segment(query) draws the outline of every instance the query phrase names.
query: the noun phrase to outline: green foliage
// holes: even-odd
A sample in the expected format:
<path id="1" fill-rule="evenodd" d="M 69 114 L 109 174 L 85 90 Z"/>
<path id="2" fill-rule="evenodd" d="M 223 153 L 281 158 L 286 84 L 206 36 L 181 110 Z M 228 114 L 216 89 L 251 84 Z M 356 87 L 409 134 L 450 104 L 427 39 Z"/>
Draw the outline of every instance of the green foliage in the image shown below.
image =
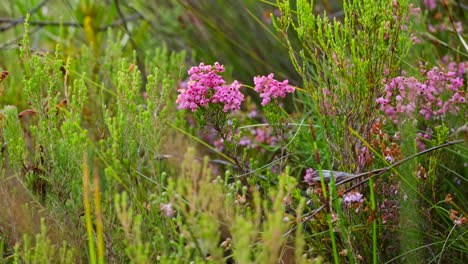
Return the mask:
<path id="1" fill-rule="evenodd" d="M 149 244 L 142 241 L 141 225 L 142 221 L 142 215 L 134 215 L 132 208 L 128 208 L 128 198 L 125 192 L 120 195 L 116 194 L 115 199 L 115 211 L 123 230 L 125 238 L 124 240 L 125 244 L 125 252 L 129 260 L 131 260 L 131 263 L 148 263 L 149 259 Z"/>
<path id="2" fill-rule="evenodd" d="M 344 1 L 343 8 L 343 19 L 331 19 L 325 14 L 313 14 L 313 2 L 299 0 L 293 16 L 290 1 L 281 1 L 279 7 L 283 15 L 274 22 L 276 28 L 286 36 L 293 30 L 297 34 L 300 43 L 296 46 L 288 42 L 290 56 L 295 68 L 302 77 L 304 84 L 316 108 L 316 113 L 324 127 L 329 144 L 333 146 L 333 155 L 342 165 L 341 169 L 356 169 L 354 165 L 358 162 L 353 155 L 363 146 L 355 137 L 350 137 L 349 125 L 368 141 L 369 137 L 368 131 L 379 113 L 375 106 L 375 101 L 383 92 L 381 81 L 384 77 L 384 69 L 394 73 L 399 68 L 409 50 L 410 44 L 408 26 L 406 22 L 409 18 L 407 1 L 398 1 L 398 7 L 392 7 L 392 1 Z"/>
<path id="3" fill-rule="evenodd" d="M 425 68 L 436 66 L 448 71 L 448 62 L 463 62 L 466 58 L 464 31 L 457 32 L 456 27 L 463 17 L 462 7 L 451 1 L 440 2 L 435 9 L 425 8 L 418 14 L 408 0 L 363 0 L 330 1 L 288 0 L 198 1 L 168 0 L 151 3 L 147 1 L 57 1 L 21 0 L 0 4 L 1 21 L 0 66 L 3 71 L 0 80 L 0 208 L 0 263 L 393 263 L 416 262 L 462 263 L 468 251 L 466 244 L 466 167 L 467 149 L 460 139 L 467 135 L 464 117 L 467 104 L 461 105 L 458 115 L 448 114 L 434 121 L 418 117 L 394 124 L 377 108 L 376 99 L 384 94 L 385 83 L 397 76 L 408 75 L 423 81 L 418 62 L 428 62 Z M 211 64 L 215 60 L 226 66 L 225 78 L 242 80 L 246 99 L 237 113 L 225 113 L 218 104 L 194 112 L 177 110 L 177 90 L 186 85 L 186 69 L 200 62 Z M 251 87 L 251 77 L 271 73 L 298 86 L 291 98 L 272 98 L 270 104 L 260 108 L 257 95 Z M 343 184 L 338 171 L 354 174 L 385 168 Z M 448 28 L 440 31 L 427 30 L 429 23 Z M 309 167 L 316 171 L 313 179 L 307 178 Z M 350 203 L 350 194 L 363 198 Z M 419 154 L 421 141 L 427 151 Z M 416 133 L 426 133 L 431 137 L 421 137 Z M 422 42 L 413 43 L 416 35 Z"/>
<path id="4" fill-rule="evenodd" d="M 14 171 L 20 171 L 22 168 L 26 153 L 26 144 L 23 137 L 23 133 L 20 122 L 18 118 L 18 113 L 16 107 L 12 106 L 6 106 L 1 113 L 3 117 L 2 123 L 2 131 L 4 142 L 8 148 L 10 164 Z"/>
<path id="5" fill-rule="evenodd" d="M 194 1 L 174 0 L 175 4 L 181 11 L 179 22 L 179 27 L 183 28 L 182 40 L 188 45 L 194 54 L 195 59 L 207 63 L 218 61 L 222 64 L 229 65 L 236 69 L 233 73 L 234 77 L 244 83 L 251 82 L 254 74 L 264 75 L 270 72 L 275 72 L 280 78 L 292 78 L 299 81 L 287 57 L 277 55 L 286 51 L 285 40 L 275 32 L 270 17 L 279 14 L 276 7 L 258 0 L 228 1 L 211 0 L 205 1 Z M 243 21 L 240 23 L 232 23 L 232 21 Z"/>
<path id="6" fill-rule="evenodd" d="M 41 221 L 41 232 L 35 236 L 34 241 L 26 235 L 23 237 L 22 246 L 15 246 L 15 252 L 13 256 L 13 263 L 50 263 L 52 259 L 54 263 L 75 263 L 77 255 L 76 251 L 68 245 L 65 240 L 61 245 L 54 245 L 48 237 L 48 231 L 43 218 Z"/>

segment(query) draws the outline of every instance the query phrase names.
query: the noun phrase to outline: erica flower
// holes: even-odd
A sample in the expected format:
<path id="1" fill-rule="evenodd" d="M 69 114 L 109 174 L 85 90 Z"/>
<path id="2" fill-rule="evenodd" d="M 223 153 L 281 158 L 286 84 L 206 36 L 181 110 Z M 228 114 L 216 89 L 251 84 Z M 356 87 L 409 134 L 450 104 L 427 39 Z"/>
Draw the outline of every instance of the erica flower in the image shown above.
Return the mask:
<path id="1" fill-rule="evenodd" d="M 228 110 L 235 111 L 239 110 L 241 102 L 244 100 L 244 95 L 239 90 L 241 86 L 240 82 L 235 81 L 230 85 L 225 85 L 226 81 L 218 74 L 224 72 L 224 67 L 217 62 L 213 65 L 204 65 L 204 63 L 200 63 L 199 66 L 192 67 L 188 72 L 190 76 L 186 89 L 179 89 L 179 94 L 176 102 L 179 104 L 179 109 L 191 109 L 192 111 L 196 111 L 198 107 L 202 107 L 206 106 L 210 103 L 223 103 L 224 105 L 223 111 L 227 112 Z"/>
<path id="2" fill-rule="evenodd" d="M 363 199 L 363 195 L 360 193 L 356 191 L 352 191 L 344 196 L 344 198 L 343 203 L 349 208 L 353 207 L 356 208 L 356 213 L 358 212 L 360 207 L 364 201 Z"/>
<path id="3" fill-rule="evenodd" d="M 164 212 L 167 217 L 171 217 L 174 213 L 172 206 L 172 204 L 170 203 L 166 204 L 162 203 L 160 205 L 160 210 Z"/>
<path id="4" fill-rule="evenodd" d="M 263 106 L 268 104 L 271 100 L 271 97 L 276 98 L 280 97 L 284 98 L 286 95 L 286 93 L 292 93 L 296 89 L 292 86 L 288 85 L 288 80 L 284 80 L 282 83 L 274 79 L 274 74 L 270 73 L 268 76 L 254 77 L 255 91 L 259 93 L 261 98 L 263 98 L 261 103 Z"/>
<path id="5" fill-rule="evenodd" d="M 314 182 L 315 173 L 314 169 L 310 168 L 306 170 L 306 175 L 304 177 L 304 182 L 308 184 L 309 185 L 314 185 L 315 181 Z"/>
<path id="6" fill-rule="evenodd" d="M 211 99 L 211 103 L 224 103 L 223 111 L 226 112 L 229 110 L 236 111 L 240 109 L 240 103 L 244 100 L 244 96 L 239 90 L 242 85 L 238 81 L 234 81 L 231 85 L 224 85 L 220 87 L 217 87 L 216 92 Z"/>
<path id="7" fill-rule="evenodd" d="M 8 76 L 9 72 L 7 71 L 2 71 L 1 75 L 0 76 L 0 82 L 1 82 Z"/>
<path id="8" fill-rule="evenodd" d="M 245 136 L 241 138 L 238 143 L 241 146 L 247 146 L 245 147 L 250 148 L 252 145 L 252 141 L 246 136 Z"/>
<path id="9" fill-rule="evenodd" d="M 436 0 L 423 0 L 423 4 L 425 5 L 427 9 L 431 10 L 435 9 L 437 5 Z"/>
<path id="10" fill-rule="evenodd" d="M 416 146 L 422 151 L 423 151 L 427 148 L 426 147 L 424 143 L 423 140 L 430 140 L 431 138 L 429 134 L 418 133 L 415 135 L 417 135 L 415 139 L 416 141 Z"/>
<path id="11" fill-rule="evenodd" d="M 252 132 L 255 137 L 256 142 L 267 145 L 271 146 L 275 145 L 278 140 L 275 136 L 271 135 L 271 131 L 263 128 L 257 128 Z"/>
<path id="12" fill-rule="evenodd" d="M 377 99 L 376 103 L 380 105 L 380 109 L 397 124 L 401 117 L 413 116 L 417 114 L 421 115 L 424 119 L 429 120 L 434 117 L 443 117 L 449 112 L 457 116 L 462 104 L 466 103 L 466 93 L 461 89 L 465 81 L 459 76 L 464 70 L 450 71 L 445 72 L 436 67 L 426 72 L 423 68 L 422 72 L 426 77 L 422 82 L 414 77 L 410 77 L 400 76 L 392 79 L 385 87 L 385 95 Z M 457 65 L 454 64 L 450 67 L 455 70 Z"/>
<path id="13" fill-rule="evenodd" d="M 362 203 L 363 201 L 363 195 L 361 193 L 357 192 L 352 192 L 348 194 L 347 194 L 344 199 L 344 203 L 346 204 L 355 203 Z"/>

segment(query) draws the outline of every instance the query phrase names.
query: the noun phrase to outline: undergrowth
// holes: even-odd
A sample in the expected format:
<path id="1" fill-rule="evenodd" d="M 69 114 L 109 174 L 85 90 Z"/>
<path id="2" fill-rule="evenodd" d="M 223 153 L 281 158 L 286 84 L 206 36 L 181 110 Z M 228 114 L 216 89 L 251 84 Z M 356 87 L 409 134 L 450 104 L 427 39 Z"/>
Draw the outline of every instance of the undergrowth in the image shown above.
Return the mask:
<path id="1" fill-rule="evenodd" d="M 468 47 L 464 27 L 466 5 L 457 1 L 359 0 L 334 1 L 282 0 L 204 1 L 164 0 L 158 5 L 144 1 L 65 1 L 65 5 L 51 1 L 28 0 L 0 4 L 0 33 L 6 41 L 0 44 L 0 162 L 0 263 L 438 263 L 463 263 L 466 258 L 467 165 L 466 88 Z"/>

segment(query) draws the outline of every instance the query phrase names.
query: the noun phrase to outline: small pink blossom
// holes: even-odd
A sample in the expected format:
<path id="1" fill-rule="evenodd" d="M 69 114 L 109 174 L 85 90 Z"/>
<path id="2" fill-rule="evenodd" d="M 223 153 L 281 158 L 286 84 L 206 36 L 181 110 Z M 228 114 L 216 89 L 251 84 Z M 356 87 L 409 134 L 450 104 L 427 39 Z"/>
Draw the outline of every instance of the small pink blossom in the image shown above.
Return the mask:
<path id="1" fill-rule="evenodd" d="M 410 39 L 412 40 L 413 44 L 417 44 L 422 42 L 418 37 L 413 34 L 411 34 Z"/>
<path id="2" fill-rule="evenodd" d="M 216 149 L 217 150 L 221 152 L 224 150 L 224 142 L 223 138 L 220 138 L 218 139 L 213 142 Z"/>
<path id="3" fill-rule="evenodd" d="M 167 217 L 172 217 L 174 213 L 171 202 L 166 204 L 162 203 L 160 205 L 160 210 L 164 212 Z"/>
<path id="4" fill-rule="evenodd" d="M 416 141 L 416 146 L 422 151 L 423 151 L 427 148 L 426 147 L 423 141 L 426 140 L 430 140 L 431 138 L 429 134 L 417 133 Z"/>
<path id="5" fill-rule="evenodd" d="M 419 13 L 421 9 L 419 7 L 415 8 L 414 6 L 415 5 L 411 3 L 409 6 L 410 12 L 410 14 L 416 17 L 419 17 Z"/>
<path id="6" fill-rule="evenodd" d="M 314 183 L 313 179 L 315 176 L 314 177 L 315 172 L 314 169 L 310 168 L 306 170 L 306 175 L 304 177 L 304 182 L 308 184 L 309 185 L 313 185 Z"/>
<path id="7" fill-rule="evenodd" d="M 358 156 L 358 162 L 360 166 L 360 167 L 364 167 L 368 162 L 370 160 L 371 154 L 368 148 L 366 147 L 364 147 L 360 149 L 360 154 Z"/>
<path id="8" fill-rule="evenodd" d="M 280 97 L 284 98 L 286 95 L 286 93 L 292 93 L 296 89 L 292 86 L 288 85 L 288 80 L 284 80 L 282 83 L 274 79 L 274 74 L 270 73 L 268 76 L 254 77 L 255 91 L 259 93 L 261 98 L 263 98 L 261 104 L 264 106 L 268 104 L 271 100 L 271 97 L 276 98 Z"/>
<path id="9" fill-rule="evenodd" d="M 199 66 L 192 67 L 188 72 L 190 77 L 185 89 L 179 89 L 179 94 L 176 102 L 179 104 L 179 109 L 189 109 L 194 112 L 199 107 L 207 107 L 209 103 L 223 103 L 224 105 L 223 112 L 239 110 L 241 102 L 244 100 L 244 96 L 239 90 L 242 86 L 238 81 L 234 81 L 231 85 L 225 85 L 225 81 L 219 74 L 225 71 L 224 67 L 217 62 L 216 62 L 213 66 L 200 63 Z"/>
<path id="10" fill-rule="evenodd" d="M 423 3 L 427 9 L 432 10 L 434 10 L 435 9 L 437 5 L 436 0 L 423 0 Z"/>
<path id="11" fill-rule="evenodd" d="M 463 26 L 462 22 L 455 22 L 454 24 L 456 32 L 462 34 L 463 32 Z"/>
<path id="12" fill-rule="evenodd" d="M 256 117 L 258 113 L 257 114 L 257 110 L 253 109 L 255 110 L 252 110 L 252 111 L 248 113 L 248 117 L 251 118 L 255 118 Z"/>
<path id="13" fill-rule="evenodd" d="M 349 208 L 353 207 L 356 208 L 356 214 L 359 210 L 364 201 L 363 198 L 363 196 L 360 192 L 356 191 L 352 191 L 344 196 L 343 203 Z"/>
<path id="14" fill-rule="evenodd" d="M 238 145 L 248 147 L 246 148 L 250 148 L 253 145 L 251 139 L 246 136 L 243 137 L 239 140 Z"/>
<path id="15" fill-rule="evenodd" d="M 385 160 L 391 164 L 395 162 L 395 158 L 393 156 L 389 155 L 388 154 L 385 158 Z"/>
<path id="16" fill-rule="evenodd" d="M 244 100 L 244 96 L 239 90 L 242 86 L 238 81 L 234 81 L 231 85 L 224 85 L 217 88 L 216 92 L 211 99 L 211 103 L 217 103 L 219 102 L 224 104 L 223 112 L 232 111 L 236 111 L 240 109 L 240 103 Z"/>
<path id="17" fill-rule="evenodd" d="M 271 135 L 269 131 L 263 128 L 256 128 L 252 133 L 255 137 L 255 139 L 258 143 L 272 146 L 277 143 L 277 138 Z"/>
<path id="18" fill-rule="evenodd" d="M 396 123 L 403 117 L 413 117 L 417 113 L 421 115 L 424 119 L 429 120 L 434 117 L 443 116 L 449 112 L 455 115 L 459 112 L 461 104 L 466 103 L 466 93 L 461 89 L 464 84 L 464 80 L 459 76 L 467 69 L 459 70 L 457 66 L 450 64 L 452 71 L 446 71 L 440 70 L 437 66 L 428 71 L 423 69 L 424 64 L 420 64 L 421 70 L 421 74 L 425 75 L 425 79 L 421 81 L 413 77 L 398 76 L 394 78 L 385 85 L 385 95 L 375 100 L 380 106 L 380 110 L 384 112 L 388 117 Z M 459 66 L 464 68 L 464 64 Z"/>

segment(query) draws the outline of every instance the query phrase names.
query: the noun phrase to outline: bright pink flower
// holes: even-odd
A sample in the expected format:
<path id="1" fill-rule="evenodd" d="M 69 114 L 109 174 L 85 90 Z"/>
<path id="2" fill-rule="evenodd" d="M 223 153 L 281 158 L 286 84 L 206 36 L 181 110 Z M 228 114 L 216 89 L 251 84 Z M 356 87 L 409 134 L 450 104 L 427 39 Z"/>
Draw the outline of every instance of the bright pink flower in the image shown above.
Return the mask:
<path id="1" fill-rule="evenodd" d="M 270 73 L 268 76 L 254 77 L 255 91 L 259 93 L 261 98 L 263 98 L 261 105 L 265 106 L 271 101 L 271 97 L 276 98 L 280 97 L 284 98 L 286 95 L 286 93 L 292 93 L 296 89 L 292 86 L 288 85 L 288 80 L 284 80 L 282 83 L 274 79 L 274 74 Z"/>
<path id="2" fill-rule="evenodd" d="M 227 112 L 228 110 L 235 111 L 239 110 L 241 102 L 244 100 L 244 96 L 239 90 L 242 86 L 238 81 L 234 81 L 231 85 L 224 85 L 216 89 L 215 88 L 216 92 L 211 99 L 211 103 L 224 103 L 223 112 Z"/>
<path id="3" fill-rule="evenodd" d="M 206 106 L 210 103 L 224 103 L 223 111 L 227 112 L 228 110 L 235 111 L 239 110 L 241 102 L 244 100 L 244 96 L 239 90 L 241 86 L 240 82 L 235 81 L 230 85 L 225 85 L 225 81 L 219 74 L 225 71 L 225 68 L 217 62 L 213 65 L 204 65 L 204 63 L 200 63 L 199 66 L 192 67 L 188 72 L 190 76 L 186 89 L 179 89 L 179 94 L 176 102 L 179 104 L 179 109 L 191 109 L 192 111 L 196 111 L 198 107 L 202 107 Z"/>
<path id="4" fill-rule="evenodd" d="M 445 72 L 436 67 L 428 71 L 421 69 L 421 74 L 427 75 L 424 81 L 420 81 L 413 77 L 408 77 L 400 76 L 392 79 L 385 87 L 386 95 L 375 100 L 380 106 L 380 110 L 384 112 L 390 118 L 396 123 L 398 123 L 398 118 L 410 116 L 414 116 L 414 113 L 418 113 L 428 120 L 435 116 L 444 116 L 448 111 L 457 115 L 460 109 L 459 105 L 466 102 L 466 94 L 460 89 L 463 85 L 464 81 L 460 76 L 463 70 L 459 70 L 456 64 L 448 64 L 452 71 Z M 420 67 L 425 67 L 422 63 Z M 464 67 L 464 64 L 459 65 Z"/>

